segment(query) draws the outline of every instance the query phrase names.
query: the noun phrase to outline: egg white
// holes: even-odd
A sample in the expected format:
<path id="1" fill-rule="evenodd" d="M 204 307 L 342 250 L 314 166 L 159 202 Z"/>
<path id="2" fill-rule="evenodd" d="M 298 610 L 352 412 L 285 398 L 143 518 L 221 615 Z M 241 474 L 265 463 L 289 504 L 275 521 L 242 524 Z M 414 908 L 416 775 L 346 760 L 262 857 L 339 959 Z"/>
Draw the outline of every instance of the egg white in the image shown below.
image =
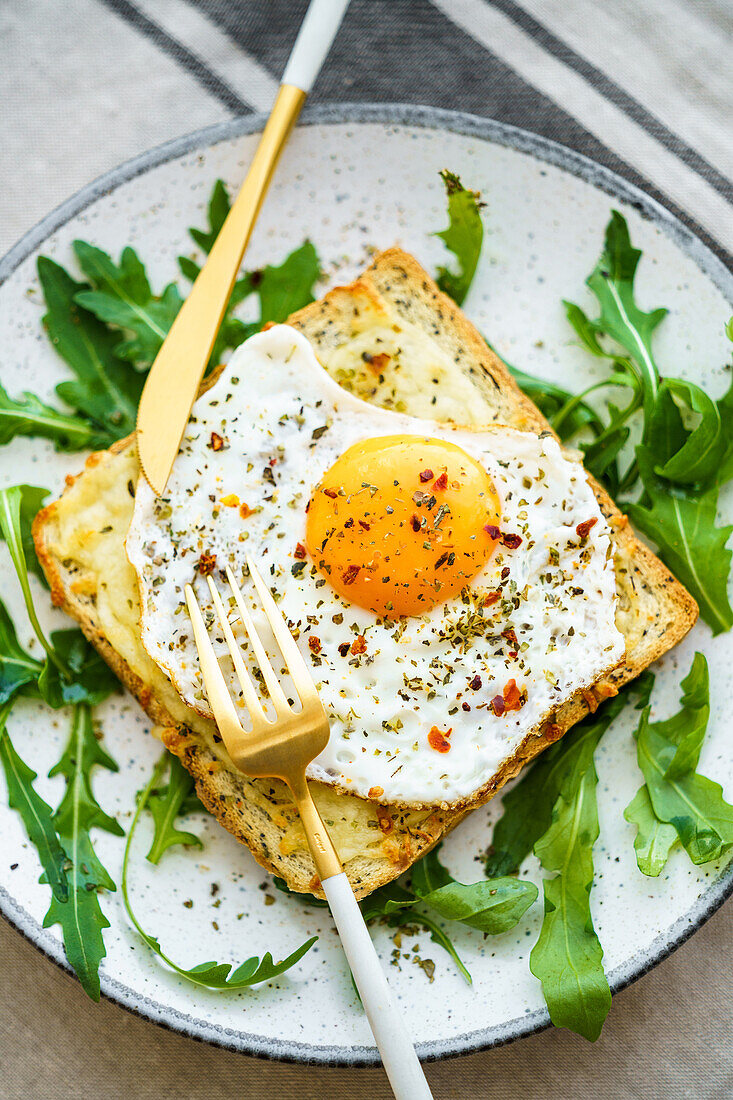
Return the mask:
<path id="1" fill-rule="evenodd" d="M 242 698 L 215 619 L 207 584 L 196 568 L 202 554 L 216 556 L 215 579 L 226 599 L 230 595 L 219 573 L 228 563 L 239 578 L 271 653 L 277 653 L 246 573 L 245 555 L 251 552 L 277 598 L 310 667 L 331 720 L 330 743 L 309 769 L 310 777 L 380 801 L 414 805 L 456 805 L 471 799 L 513 754 L 533 727 L 580 689 L 589 687 L 624 657 L 624 641 L 615 624 L 616 593 L 611 532 L 580 463 L 565 456 L 554 438 L 497 425 L 478 432 L 418 419 L 371 406 L 343 390 L 322 369 L 305 337 L 288 326 L 277 326 L 243 343 L 214 387 L 197 401 L 163 498 L 156 497 L 141 477 L 126 549 L 140 581 L 142 643 L 188 705 L 210 716 L 184 599 L 184 586 L 191 582 L 213 628 L 212 634 L 235 697 Z M 474 594 L 501 588 L 502 598 L 484 611 L 485 625 L 471 600 L 451 599 L 422 617 L 389 622 L 340 598 L 310 562 L 298 563 L 293 551 L 305 538 L 306 505 L 321 476 L 346 449 L 361 439 L 400 434 L 449 439 L 482 463 L 492 478 L 502 503 L 501 530 L 522 536 L 516 550 L 500 546 L 470 587 Z M 527 698 L 521 709 L 496 717 L 490 704 L 512 678 Z M 449 733 L 450 750 L 440 754 L 427 741 L 432 726 Z M 338 646 L 364 637 L 366 650 L 341 656 Z M 221 503 L 234 496 L 254 512 L 243 519 L 239 508 Z M 592 519 L 596 521 L 582 544 L 575 527 Z"/>

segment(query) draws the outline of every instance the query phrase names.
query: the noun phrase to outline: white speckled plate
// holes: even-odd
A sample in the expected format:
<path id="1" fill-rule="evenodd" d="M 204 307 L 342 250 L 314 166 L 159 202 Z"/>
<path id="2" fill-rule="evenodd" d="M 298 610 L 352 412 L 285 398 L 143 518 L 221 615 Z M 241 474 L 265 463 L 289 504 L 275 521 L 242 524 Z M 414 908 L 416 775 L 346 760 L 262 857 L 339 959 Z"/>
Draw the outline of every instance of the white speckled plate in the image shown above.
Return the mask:
<path id="1" fill-rule="evenodd" d="M 455 170 L 487 199 L 489 231 L 466 311 L 511 363 L 573 386 L 589 379 L 593 366 L 573 342 L 559 302 L 564 296 L 591 303 L 582 285 L 597 256 L 611 205 L 621 208 L 644 255 L 638 279 L 642 305 L 667 305 L 671 311 L 658 336 L 659 362 L 719 393 L 729 352 L 723 333 L 733 281 L 717 258 L 658 205 L 606 170 L 543 139 L 485 120 L 430 109 L 362 106 L 311 109 L 288 146 L 247 256 L 250 266 L 279 260 L 308 233 L 323 257 L 330 281 L 347 278 L 363 267 L 372 246 L 403 245 L 431 269 L 442 256 L 442 244 L 430 234 L 446 223 L 439 168 Z M 248 853 L 212 821 L 196 822 L 206 842 L 203 852 L 172 851 L 156 871 L 143 861 L 149 823 L 141 831 L 131 891 L 143 922 L 175 959 L 188 966 L 210 958 L 235 961 L 270 950 L 279 959 L 314 932 L 321 939 L 296 969 L 267 986 L 234 994 L 196 990 L 162 968 L 128 925 L 118 893 L 102 900 L 111 923 L 100 981 L 105 995 L 159 1023 L 204 1040 L 262 1056 L 352 1064 L 372 1064 L 377 1056 L 328 915 L 275 893 Z M 126 242 L 138 248 L 157 288 L 177 276 L 176 256 L 191 249 L 186 227 L 203 224 L 205 204 L 217 176 L 235 188 L 244 174 L 262 120 L 242 119 L 201 132 L 148 153 L 92 184 L 41 223 L 0 264 L 0 340 L 3 384 L 13 393 L 26 389 L 48 397 L 66 371 L 41 331 L 42 304 L 34 269 L 38 252 L 72 264 L 71 241 L 81 236 L 116 254 Z M 654 965 L 702 924 L 733 888 L 733 867 L 693 868 L 683 851 L 675 853 L 659 880 L 644 878 L 635 867 L 632 830 L 621 813 L 639 785 L 629 716 L 617 721 L 598 752 L 600 827 L 592 908 L 613 990 L 617 990 Z M 493 940 L 469 929 L 450 930 L 475 979 L 469 988 L 441 950 L 421 934 L 420 953 L 436 962 L 434 982 L 418 967 L 404 962 L 389 973 L 422 1056 L 437 1057 L 482 1048 L 530 1033 L 549 1023 L 539 987 L 526 961 L 542 920 L 538 903 L 516 930 Z M 657 699 L 673 709 L 680 679 L 697 647 L 707 653 L 713 687 L 712 718 L 700 765 L 733 799 L 733 761 L 726 718 L 732 687 L 733 641 L 698 625 L 683 645 L 659 664 Z M 0 908 L 49 958 L 66 965 L 57 929 L 42 930 L 49 889 L 38 883 L 39 862 L 3 792 L 0 796 Z M 100 707 L 108 747 L 121 766 L 117 776 L 99 769 L 93 784 L 102 805 L 128 827 L 133 803 L 160 752 L 136 703 L 125 695 Z M 67 717 L 22 703 L 10 719 L 18 752 L 39 772 L 38 789 L 54 805 L 63 781 L 44 778 L 67 737 Z M 25 480 L 59 491 L 65 474 L 81 467 L 80 456 L 61 456 L 39 441 L 21 440 L 0 454 L 2 484 Z M 483 873 L 477 856 L 486 848 L 501 798 L 465 821 L 446 841 L 443 856 L 458 878 L 471 882 Z M 118 881 L 124 841 L 100 832 L 96 846 Z M 4 558 L 2 594 L 19 624 L 25 618 Z M 386 929 L 372 931 L 386 965 L 394 948 Z M 61 626 L 64 616 L 48 611 L 47 623 Z M 534 861 L 528 873 L 540 882 Z"/>

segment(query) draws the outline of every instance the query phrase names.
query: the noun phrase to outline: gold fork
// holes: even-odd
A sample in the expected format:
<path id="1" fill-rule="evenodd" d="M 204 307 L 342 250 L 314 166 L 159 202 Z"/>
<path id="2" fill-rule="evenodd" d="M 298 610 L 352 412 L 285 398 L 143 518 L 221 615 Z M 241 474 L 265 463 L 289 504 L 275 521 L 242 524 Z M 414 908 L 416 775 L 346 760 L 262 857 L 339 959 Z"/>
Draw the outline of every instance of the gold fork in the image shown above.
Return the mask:
<path id="1" fill-rule="evenodd" d="M 243 625 L 260 668 L 276 717 L 270 722 L 262 706 L 232 630 L 221 598 L 211 575 L 206 579 L 252 724 L 250 733 L 242 728 L 191 585 L 187 585 L 185 593 L 206 692 L 227 752 L 235 766 L 250 777 L 277 777 L 285 782 L 293 794 L 317 871 L 394 1094 L 400 1100 L 433 1100 L 403 1019 L 395 1003 L 350 884 L 309 791 L 305 773 L 307 765 L 324 750 L 329 738 L 329 721 L 309 671 L 283 617 L 251 557 L 247 558 L 248 569 L 303 709 L 295 712 L 289 703 L 267 655 L 241 591 L 230 568 L 225 571 Z"/>

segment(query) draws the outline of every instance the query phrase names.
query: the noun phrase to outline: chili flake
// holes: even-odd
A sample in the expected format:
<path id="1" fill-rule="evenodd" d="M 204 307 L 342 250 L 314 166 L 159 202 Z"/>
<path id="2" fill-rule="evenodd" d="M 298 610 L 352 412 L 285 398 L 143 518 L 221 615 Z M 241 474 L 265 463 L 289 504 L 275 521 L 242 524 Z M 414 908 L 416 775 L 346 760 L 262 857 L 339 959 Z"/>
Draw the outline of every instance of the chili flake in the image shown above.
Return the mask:
<path id="1" fill-rule="evenodd" d="M 450 743 L 448 739 L 452 732 L 452 727 L 444 732 L 440 730 L 437 726 L 433 726 L 428 735 L 428 742 L 431 748 L 440 753 L 447 753 L 450 749 Z"/>
<path id="2" fill-rule="evenodd" d="M 473 690 L 479 690 L 482 685 L 482 681 L 480 676 L 477 673 L 474 677 L 469 680 L 469 687 Z"/>
<path id="3" fill-rule="evenodd" d="M 503 693 L 503 699 L 506 711 L 519 710 L 523 706 L 521 695 L 516 683 L 515 679 L 510 679 L 505 686 Z"/>
<path id="4" fill-rule="evenodd" d="M 296 546 L 294 553 L 294 557 L 299 560 L 305 559 L 306 555 L 306 549 L 303 544 L 299 542 Z"/>
<path id="5" fill-rule="evenodd" d="M 501 537 L 501 532 L 499 528 L 494 525 L 486 524 L 483 529 L 493 540 L 498 541 Z"/>
<path id="6" fill-rule="evenodd" d="M 314 635 L 310 635 L 308 639 L 308 646 L 312 653 L 316 654 L 320 653 L 321 649 L 321 643 L 319 638 Z"/>
<path id="7" fill-rule="evenodd" d="M 203 576 L 207 576 L 213 573 L 216 566 L 216 555 L 203 553 L 200 557 L 197 563 L 196 567 L 199 573 Z"/>
<path id="8" fill-rule="evenodd" d="M 323 491 L 326 496 L 334 500 L 338 495 L 337 490 L 331 488 L 327 488 L 323 490 Z"/>
<path id="9" fill-rule="evenodd" d="M 342 577 L 344 585 L 350 585 L 355 581 L 360 571 L 361 567 L 357 565 L 350 565 L 344 572 Z"/>
<path id="10" fill-rule="evenodd" d="M 576 527 L 576 532 L 579 538 L 584 539 L 588 537 L 590 531 L 597 522 L 597 517 L 594 517 L 586 521 L 579 523 Z"/>
<path id="11" fill-rule="evenodd" d="M 385 790 L 380 786 L 372 786 L 368 791 L 368 797 L 371 799 L 377 799 L 383 795 Z"/>
<path id="12" fill-rule="evenodd" d="M 447 472 L 445 470 L 440 476 L 436 478 L 433 484 L 433 488 L 440 490 L 443 490 L 447 488 L 448 482 Z"/>
<path id="13" fill-rule="evenodd" d="M 509 534 L 502 534 L 502 542 L 504 546 L 510 549 L 516 549 L 521 545 L 523 540 L 521 536 L 509 533 Z"/>
<path id="14" fill-rule="evenodd" d="M 338 651 L 341 657 L 345 657 L 348 655 L 350 648 L 350 644 L 347 640 L 347 642 L 340 643 L 338 647 Z"/>
<path id="15" fill-rule="evenodd" d="M 359 635 L 351 645 L 350 652 L 354 655 L 360 654 L 366 652 L 367 645 L 364 635 Z"/>
<path id="16" fill-rule="evenodd" d="M 429 467 L 419 473 L 419 479 L 421 483 L 425 483 L 429 481 L 433 478 L 433 471 Z"/>
<path id="17" fill-rule="evenodd" d="M 223 449 L 224 445 L 224 440 L 222 436 L 217 433 L 212 431 L 210 436 L 210 440 L 208 447 L 214 451 L 217 452 Z"/>

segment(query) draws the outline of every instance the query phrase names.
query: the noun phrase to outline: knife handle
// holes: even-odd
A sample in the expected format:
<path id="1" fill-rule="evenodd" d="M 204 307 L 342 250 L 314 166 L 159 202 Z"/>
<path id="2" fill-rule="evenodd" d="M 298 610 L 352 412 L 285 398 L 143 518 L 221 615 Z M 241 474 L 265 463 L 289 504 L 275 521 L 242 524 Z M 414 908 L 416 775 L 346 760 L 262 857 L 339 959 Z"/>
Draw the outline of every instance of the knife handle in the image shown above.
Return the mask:
<path id="1" fill-rule="evenodd" d="M 282 83 L 296 86 L 306 93 L 309 93 L 328 53 L 350 0 L 311 0 L 282 78 Z"/>

